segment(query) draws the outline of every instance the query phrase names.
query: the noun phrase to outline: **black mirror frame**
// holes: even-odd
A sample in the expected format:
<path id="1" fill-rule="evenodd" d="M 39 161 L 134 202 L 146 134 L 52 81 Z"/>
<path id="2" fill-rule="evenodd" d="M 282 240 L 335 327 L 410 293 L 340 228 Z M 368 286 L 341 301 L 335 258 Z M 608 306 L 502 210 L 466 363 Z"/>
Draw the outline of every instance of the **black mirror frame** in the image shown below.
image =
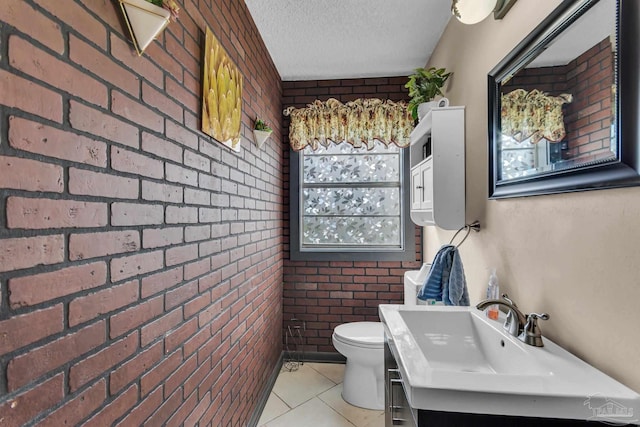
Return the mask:
<path id="1" fill-rule="evenodd" d="M 573 169 L 502 182 L 497 182 L 498 167 L 497 144 L 500 137 L 500 81 L 509 73 L 540 51 L 549 40 L 562 31 L 599 0 L 565 0 L 488 74 L 489 140 L 489 199 L 495 199 L 622 187 L 636 186 L 640 185 L 640 46 L 640 0 L 618 0 L 616 73 L 617 95 L 616 105 L 617 117 L 615 125 L 617 150 L 617 159 L 604 163 L 593 165 L 587 165 Z M 569 17 L 565 23 L 559 21 L 570 9 L 582 4 L 577 13 Z"/>

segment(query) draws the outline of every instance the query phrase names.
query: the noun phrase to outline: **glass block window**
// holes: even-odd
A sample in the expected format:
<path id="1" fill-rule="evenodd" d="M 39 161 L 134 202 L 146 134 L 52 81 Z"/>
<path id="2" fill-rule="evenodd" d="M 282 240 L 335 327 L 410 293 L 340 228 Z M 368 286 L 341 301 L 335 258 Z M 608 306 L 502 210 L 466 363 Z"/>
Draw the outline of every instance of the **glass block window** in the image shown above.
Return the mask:
<path id="1" fill-rule="evenodd" d="M 402 161 L 402 150 L 393 144 L 387 147 L 376 141 L 375 149 L 355 148 L 348 143 L 335 144 L 313 151 L 308 147 L 299 153 L 300 170 L 299 175 L 299 230 L 298 235 L 300 251 L 317 250 L 365 251 L 370 252 L 396 250 L 404 250 L 404 207 Z"/>

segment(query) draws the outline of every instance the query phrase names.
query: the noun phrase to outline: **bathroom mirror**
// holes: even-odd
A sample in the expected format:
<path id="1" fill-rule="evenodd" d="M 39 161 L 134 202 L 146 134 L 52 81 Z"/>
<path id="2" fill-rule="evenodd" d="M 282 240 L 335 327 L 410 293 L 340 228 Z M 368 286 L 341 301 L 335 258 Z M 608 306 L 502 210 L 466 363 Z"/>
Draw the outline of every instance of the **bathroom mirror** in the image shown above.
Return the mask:
<path id="1" fill-rule="evenodd" d="M 640 43 L 640 0 L 566 0 L 489 73 L 489 199 L 639 185 L 640 149 Z"/>

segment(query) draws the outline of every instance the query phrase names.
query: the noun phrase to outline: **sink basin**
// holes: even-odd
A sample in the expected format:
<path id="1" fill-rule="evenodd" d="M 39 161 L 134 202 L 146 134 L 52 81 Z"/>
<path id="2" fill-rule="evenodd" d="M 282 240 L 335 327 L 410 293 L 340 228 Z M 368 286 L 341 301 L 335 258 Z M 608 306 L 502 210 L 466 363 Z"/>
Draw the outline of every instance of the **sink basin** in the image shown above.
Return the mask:
<path id="1" fill-rule="evenodd" d="M 545 347 L 535 347 L 525 344 L 502 329 L 503 320 L 493 321 L 473 307 L 379 305 L 379 312 L 391 351 L 397 361 L 409 403 L 416 409 L 587 420 L 611 421 L 611 417 L 603 419 L 599 407 L 614 402 L 619 408 L 620 422 L 637 423 L 640 412 L 640 395 L 574 356 L 551 341 L 543 337 Z"/>

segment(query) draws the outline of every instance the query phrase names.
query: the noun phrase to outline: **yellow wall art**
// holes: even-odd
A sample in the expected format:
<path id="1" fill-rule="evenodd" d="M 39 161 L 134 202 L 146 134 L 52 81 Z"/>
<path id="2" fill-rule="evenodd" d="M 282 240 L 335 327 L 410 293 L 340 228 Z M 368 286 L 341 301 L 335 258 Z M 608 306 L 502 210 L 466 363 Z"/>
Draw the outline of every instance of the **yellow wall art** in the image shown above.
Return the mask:
<path id="1" fill-rule="evenodd" d="M 202 131 L 236 152 L 240 152 L 240 137 L 242 113 L 242 96 L 243 78 L 240 72 L 211 30 L 207 26 L 206 33 L 204 64 L 202 115 Z"/>

